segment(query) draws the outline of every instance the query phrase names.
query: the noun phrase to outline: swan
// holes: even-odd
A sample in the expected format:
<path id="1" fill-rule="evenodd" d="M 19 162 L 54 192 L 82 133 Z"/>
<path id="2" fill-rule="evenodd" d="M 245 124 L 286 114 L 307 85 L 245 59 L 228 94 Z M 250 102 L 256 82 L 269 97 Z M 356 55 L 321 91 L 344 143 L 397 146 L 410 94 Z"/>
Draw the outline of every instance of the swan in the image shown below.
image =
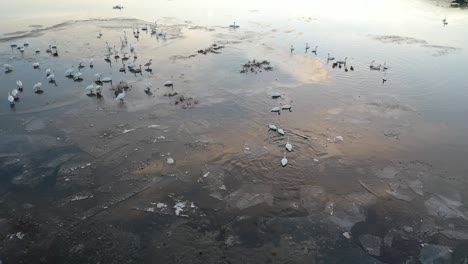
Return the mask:
<path id="1" fill-rule="evenodd" d="M 14 105 L 15 103 L 14 98 L 9 92 L 8 94 L 8 100 L 10 103 L 10 105 Z"/>
<path id="2" fill-rule="evenodd" d="M 74 69 L 70 68 L 71 69 L 67 69 L 65 72 L 65 77 L 73 77 L 74 73 Z"/>
<path id="3" fill-rule="evenodd" d="M 50 43 L 47 49 L 46 48 L 46 53 L 51 53 L 52 52 Z"/>
<path id="4" fill-rule="evenodd" d="M 152 87 L 152 84 L 147 82 L 146 84 L 145 82 L 145 92 L 149 92 Z"/>
<path id="5" fill-rule="evenodd" d="M 127 66 L 130 70 L 131 69 L 135 68 L 136 64 L 135 66 L 134 61 L 130 61 Z"/>
<path id="6" fill-rule="evenodd" d="M 117 59 L 121 57 L 117 54 L 119 53 L 116 49 L 114 44 L 114 58 Z"/>
<path id="7" fill-rule="evenodd" d="M 105 43 L 106 43 L 106 47 L 108 51 L 111 51 L 112 50 L 112 46 L 108 44 L 107 40 Z"/>
<path id="8" fill-rule="evenodd" d="M 25 46 L 29 46 L 29 42 L 26 41 L 23 45 Z"/>
<path id="9" fill-rule="evenodd" d="M 56 57 L 58 56 L 58 50 L 56 46 L 55 47 L 52 51 L 52 55 Z"/>
<path id="10" fill-rule="evenodd" d="M 237 26 L 235 20 L 232 25 L 229 25 L 230 28 L 239 28 L 238 24 Z"/>
<path id="11" fill-rule="evenodd" d="M 274 99 L 282 97 L 280 96 L 282 95 L 276 92 L 273 92 L 271 95 L 271 97 Z"/>
<path id="12" fill-rule="evenodd" d="M 21 80 L 17 80 L 16 83 L 18 87 L 19 90 L 21 91 L 23 88 L 23 84 Z"/>
<path id="13" fill-rule="evenodd" d="M 291 54 L 294 50 L 294 46 L 292 45 L 291 45 L 290 50 Z"/>
<path id="14" fill-rule="evenodd" d="M 382 69 L 385 70 L 389 70 L 387 69 L 390 67 L 386 66 L 386 62 L 384 62 Z"/>
<path id="15" fill-rule="evenodd" d="M 330 57 L 330 53 L 328 53 L 327 60 L 328 61 L 335 60 L 335 58 L 334 57 Z"/>
<path id="16" fill-rule="evenodd" d="M 102 97 L 101 90 L 102 86 L 98 85 L 95 87 L 96 95 L 98 97 Z"/>
<path id="17" fill-rule="evenodd" d="M 124 50 L 121 50 L 121 54 L 123 55 L 123 59 L 127 59 L 128 51 Z"/>
<path id="18" fill-rule="evenodd" d="M 100 73 L 96 73 L 95 76 L 95 80 L 96 82 L 100 82 L 101 80 L 102 74 Z"/>
<path id="19" fill-rule="evenodd" d="M 284 168 L 288 163 L 288 161 L 286 157 L 286 152 L 285 152 L 282 161 L 281 159 L 281 164 Z"/>
<path id="20" fill-rule="evenodd" d="M 120 92 L 116 98 L 116 101 L 124 102 L 125 92 L 125 90 L 124 91 L 123 89 L 121 94 Z"/>
<path id="21" fill-rule="evenodd" d="M 130 51 L 132 54 L 135 50 L 135 48 L 131 43 L 130 45 Z"/>
<path id="22" fill-rule="evenodd" d="M 280 114 L 280 109 L 281 111 L 280 107 L 275 107 L 271 109 L 271 112 L 277 112 L 279 116 Z"/>
<path id="23" fill-rule="evenodd" d="M 285 134 L 283 129 L 279 128 L 277 129 L 277 133 L 284 136 L 284 134 Z"/>
<path id="24" fill-rule="evenodd" d="M 112 78 L 110 77 L 105 77 L 100 80 L 103 82 L 112 82 Z"/>
<path id="25" fill-rule="evenodd" d="M 89 60 L 89 67 L 92 68 L 94 67 L 94 59 L 92 58 L 90 59 Z"/>
<path id="26" fill-rule="evenodd" d="M 147 29 L 147 24 L 144 24 L 142 27 L 143 32 L 144 31 L 147 31 L 148 27 Z"/>
<path id="27" fill-rule="evenodd" d="M 85 88 L 85 94 L 89 95 L 93 95 L 94 94 L 93 92 L 94 88 L 95 88 L 93 84 L 90 85 Z"/>
<path id="28" fill-rule="evenodd" d="M 75 81 L 82 80 L 82 74 L 83 73 L 79 72 L 73 75 L 74 82 Z"/>
<path id="29" fill-rule="evenodd" d="M 374 62 L 376 61 L 373 60 L 370 65 L 369 68 L 372 70 L 379 70 L 379 71 L 381 70 L 381 66 L 380 64 L 378 65 L 374 65 Z"/>
<path id="30" fill-rule="evenodd" d="M 342 64 L 346 65 L 347 59 L 348 59 L 346 56 L 344 61 L 337 61 L 338 64 Z"/>
<path id="31" fill-rule="evenodd" d="M 289 138 L 288 136 L 287 142 L 285 146 L 285 147 L 290 153 L 292 150 L 292 144 L 289 143 Z"/>
<path id="32" fill-rule="evenodd" d="M 276 131 L 277 130 L 277 126 L 273 124 L 269 124 L 268 126 L 270 130 Z"/>
<path id="33" fill-rule="evenodd" d="M 171 81 L 166 81 L 164 84 L 165 87 L 173 87 L 173 82 Z"/>
<path id="34" fill-rule="evenodd" d="M 41 82 L 37 82 L 33 87 L 33 91 L 34 89 L 35 93 L 39 93 L 42 92 L 41 88 L 42 84 Z"/>
<path id="35" fill-rule="evenodd" d="M 11 93 L 11 94 L 14 98 L 15 100 L 19 98 L 19 93 L 17 89 L 12 89 L 10 93 Z"/>
<path id="36" fill-rule="evenodd" d="M 55 81 L 55 74 L 52 72 L 51 74 L 47 76 L 47 80 L 51 83 L 54 83 Z"/>
<path id="37" fill-rule="evenodd" d="M 12 71 L 13 69 L 13 67 L 9 64 L 5 64 L 3 65 L 6 73 L 8 73 Z"/>
<path id="38" fill-rule="evenodd" d="M 350 66 L 350 70 L 353 71 L 354 71 L 354 67 L 352 66 Z"/>
<path id="39" fill-rule="evenodd" d="M 36 54 L 40 53 L 40 49 L 36 49 L 35 52 Z"/>
<path id="40" fill-rule="evenodd" d="M 308 49 L 310 49 L 310 47 L 308 43 L 306 43 L 305 50 L 306 54 L 307 53 Z"/>
<path id="41" fill-rule="evenodd" d="M 25 51 L 24 47 L 21 47 L 20 50 L 21 54 L 22 53 Z"/>
<path id="42" fill-rule="evenodd" d="M 36 62 L 34 64 L 33 62 L 33 67 L 34 69 L 38 69 L 40 65 L 40 63 Z"/>
<path id="43" fill-rule="evenodd" d="M 281 110 L 289 110 L 290 113 L 291 111 L 291 107 L 292 109 L 291 105 L 286 105 L 288 104 L 284 105 L 281 107 Z"/>
<path id="44" fill-rule="evenodd" d="M 316 55 L 317 55 L 317 50 L 318 46 L 315 46 L 315 49 L 310 52 L 313 53 Z"/>
<path id="45" fill-rule="evenodd" d="M 50 68 L 47 68 L 45 72 L 46 73 L 46 77 L 48 77 L 51 73 L 52 72 Z"/>

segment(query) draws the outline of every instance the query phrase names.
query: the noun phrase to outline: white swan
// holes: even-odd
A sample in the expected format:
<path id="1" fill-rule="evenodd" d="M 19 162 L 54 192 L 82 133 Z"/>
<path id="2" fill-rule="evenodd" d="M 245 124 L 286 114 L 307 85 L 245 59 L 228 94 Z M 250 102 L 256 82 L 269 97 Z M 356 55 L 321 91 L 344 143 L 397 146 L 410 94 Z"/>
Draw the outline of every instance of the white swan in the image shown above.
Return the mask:
<path id="1" fill-rule="evenodd" d="M 14 105 L 15 103 L 14 98 L 9 92 L 8 94 L 8 100 L 10 103 L 10 105 Z"/>
<path id="2" fill-rule="evenodd" d="M 42 91 L 41 88 L 42 84 L 41 82 L 37 82 L 33 87 L 33 90 L 37 93 L 41 91 Z"/>
<path id="3" fill-rule="evenodd" d="M 121 94 L 120 92 L 116 98 L 116 102 L 117 101 L 123 102 L 124 100 L 125 95 L 125 91 L 123 90 Z"/>
<path id="4" fill-rule="evenodd" d="M 284 168 L 288 163 L 288 160 L 286 158 L 286 152 L 285 152 L 282 161 L 281 159 L 281 164 Z"/>
<path id="5" fill-rule="evenodd" d="M 233 21 L 233 24 L 228 26 L 231 28 L 239 28 L 238 24 L 237 26 L 235 21 L 234 23 Z"/>
<path id="6" fill-rule="evenodd" d="M 335 60 L 335 58 L 334 57 L 330 57 L 330 53 L 328 53 L 327 58 L 328 61 Z"/>
<path id="7" fill-rule="evenodd" d="M 17 80 L 16 83 L 18 87 L 19 90 L 22 90 L 23 88 L 23 84 L 21 80 Z"/>
<path id="8" fill-rule="evenodd" d="M 289 143 L 289 138 L 288 136 L 287 142 L 285 146 L 285 147 L 290 153 L 292 150 L 292 144 Z"/>

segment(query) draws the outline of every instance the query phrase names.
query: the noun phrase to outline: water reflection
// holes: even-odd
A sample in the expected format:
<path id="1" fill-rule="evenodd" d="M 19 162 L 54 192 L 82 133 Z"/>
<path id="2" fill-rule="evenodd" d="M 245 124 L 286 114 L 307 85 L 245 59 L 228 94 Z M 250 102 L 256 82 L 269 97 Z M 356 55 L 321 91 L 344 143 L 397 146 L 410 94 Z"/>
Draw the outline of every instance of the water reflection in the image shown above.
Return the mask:
<path id="1" fill-rule="evenodd" d="M 11 71 L 0 74 L 2 93 L 7 94 L 20 78 L 26 87 L 12 107 L 5 102 L 0 107 L 2 123 L 0 147 L 0 189 L 1 197 L 0 230 L 6 239 L 0 242 L 9 261 L 16 263 L 29 258 L 49 262 L 148 262 L 175 263 L 197 258 L 201 264 L 225 259 L 230 262 L 286 262 L 361 263 L 381 261 L 389 263 L 411 261 L 427 253 L 420 243 L 438 244 L 446 252 L 463 250 L 466 231 L 462 228 L 468 218 L 466 203 L 466 131 L 467 92 L 463 87 L 466 38 L 459 39 L 467 30 L 456 25 L 466 19 L 460 10 L 449 10 L 421 1 L 362 1 L 359 5 L 346 1 L 293 1 L 220 2 L 212 1 L 123 2 L 124 9 L 113 10 L 108 2 L 86 2 L 54 3 L 54 11 L 44 7 L 49 1 L 22 6 L 24 13 L 17 14 L 18 2 L 0 11 L 11 20 L 2 29 L 0 58 L 12 65 Z M 49 83 L 43 72 L 30 69 L 36 60 L 57 74 Z M 287 141 L 295 147 L 287 154 L 288 166 L 281 165 Z M 268 128 L 271 123 L 284 130 L 284 136 Z M 27 42 L 23 52 L 8 45 Z M 25 253 L 20 245 L 27 240 L 32 250 Z M 450 25 L 440 26 L 442 15 L 450 18 Z M 457 261 L 466 261 L 468 256 L 453 254 Z M 51 53 L 35 53 L 49 45 Z M 74 15 L 79 20 L 61 23 Z M 36 92 L 34 86 L 39 82 L 45 83 Z M 25 13 L 39 17 L 25 20 Z M 276 106 L 282 114 L 269 111 Z M 281 95 L 271 99 L 273 91 Z M 128 31 L 135 35 L 126 40 Z"/>

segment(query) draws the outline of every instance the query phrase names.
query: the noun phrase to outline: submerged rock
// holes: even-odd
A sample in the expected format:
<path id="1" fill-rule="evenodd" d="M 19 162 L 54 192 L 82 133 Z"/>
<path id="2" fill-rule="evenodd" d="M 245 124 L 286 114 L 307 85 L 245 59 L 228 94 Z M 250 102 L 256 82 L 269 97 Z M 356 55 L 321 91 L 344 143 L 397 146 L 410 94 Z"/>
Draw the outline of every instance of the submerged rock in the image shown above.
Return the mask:
<path id="1" fill-rule="evenodd" d="M 366 234 L 359 237 L 359 242 L 360 240 L 361 245 L 366 251 L 369 254 L 376 256 L 380 256 L 381 252 L 382 238 L 368 234 Z"/>
<path id="2" fill-rule="evenodd" d="M 419 259 L 420 260 L 422 264 L 440 264 L 451 263 L 451 256 L 452 254 L 451 249 L 445 246 L 435 245 L 426 245 L 422 248 L 421 253 Z"/>

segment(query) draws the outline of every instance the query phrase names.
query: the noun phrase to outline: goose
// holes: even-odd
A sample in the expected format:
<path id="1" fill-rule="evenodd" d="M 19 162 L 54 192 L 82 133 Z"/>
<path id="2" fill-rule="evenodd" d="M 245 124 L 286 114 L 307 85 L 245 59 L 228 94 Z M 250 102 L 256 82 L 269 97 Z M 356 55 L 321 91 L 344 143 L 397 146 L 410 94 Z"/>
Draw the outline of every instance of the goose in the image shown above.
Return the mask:
<path id="1" fill-rule="evenodd" d="M 119 72 L 126 72 L 125 64 L 126 63 L 122 62 L 123 64 L 122 68 L 119 69 Z"/>
<path id="2" fill-rule="evenodd" d="M 50 68 L 47 68 L 45 72 L 46 73 L 46 77 L 48 77 L 51 73 L 52 72 Z"/>
<path id="3" fill-rule="evenodd" d="M 291 54 L 294 50 L 294 46 L 292 45 L 291 45 L 290 50 Z"/>
<path id="4" fill-rule="evenodd" d="M 233 24 L 228 26 L 231 28 L 239 28 L 238 24 L 237 26 L 235 21 L 234 23 L 233 21 Z"/>
<path id="5" fill-rule="evenodd" d="M 37 93 L 42 93 L 42 92 L 41 88 L 42 84 L 41 82 L 37 82 L 33 87 L 34 92 Z"/>
<path id="6" fill-rule="evenodd" d="M 305 50 L 306 54 L 307 53 L 308 49 L 310 49 L 310 47 L 308 43 L 306 43 Z"/>
<path id="7" fill-rule="evenodd" d="M 292 144 L 289 143 L 289 138 L 288 136 L 287 142 L 285 146 L 285 147 L 290 153 L 292 150 Z"/>
<path id="8" fill-rule="evenodd" d="M 292 108 L 291 105 L 286 105 L 288 104 L 284 105 L 281 107 L 281 110 L 289 110 L 289 112 L 292 112 L 291 109 Z"/>
<path id="9" fill-rule="evenodd" d="M 150 67 L 152 63 L 152 59 L 151 59 L 147 62 L 149 63 L 144 64 L 145 68 L 146 66 L 148 70 L 149 68 Z"/>
<path id="10" fill-rule="evenodd" d="M 36 62 L 33 63 L 33 68 L 36 69 L 38 69 L 40 65 L 40 63 Z"/>
<path id="11" fill-rule="evenodd" d="M 135 73 L 141 73 L 142 72 L 142 68 L 141 70 L 142 66 L 140 63 L 139 68 L 135 69 L 134 72 Z"/>
<path id="12" fill-rule="evenodd" d="M 288 161 L 286 157 L 286 152 L 285 152 L 282 161 L 281 159 L 281 164 L 284 168 L 288 163 Z"/>
<path id="13" fill-rule="evenodd" d="M 21 80 L 17 80 L 16 83 L 20 92 L 21 91 L 23 90 L 23 84 Z"/>
<path id="14" fill-rule="evenodd" d="M 124 91 L 123 89 L 121 94 L 120 92 L 116 98 L 116 101 L 124 102 L 125 92 L 125 90 Z"/>
<path id="15" fill-rule="evenodd" d="M 277 133 L 283 136 L 285 135 L 283 134 L 285 134 L 283 129 L 279 128 L 277 129 Z"/>
<path id="16" fill-rule="evenodd" d="M 279 116 L 280 114 L 280 109 L 281 111 L 280 107 L 275 107 L 271 109 L 271 112 L 277 112 Z"/>
<path id="17" fill-rule="evenodd" d="M 13 96 L 9 93 L 8 94 L 8 100 L 10 103 L 10 105 L 14 105 L 15 104 L 15 100 Z"/>
<path id="18" fill-rule="evenodd" d="M 272 124 L 269 124 L 268 127 L 270 130 L 276 131 L 278 129 L 276 125 Z"/>
<path id="19" fill-rule="evenodd" d="M 330 53 L 328 53 L 327 60 L 327 61 L 331 61 L 336 59 L 334 57 L 330 57 Z"/>

